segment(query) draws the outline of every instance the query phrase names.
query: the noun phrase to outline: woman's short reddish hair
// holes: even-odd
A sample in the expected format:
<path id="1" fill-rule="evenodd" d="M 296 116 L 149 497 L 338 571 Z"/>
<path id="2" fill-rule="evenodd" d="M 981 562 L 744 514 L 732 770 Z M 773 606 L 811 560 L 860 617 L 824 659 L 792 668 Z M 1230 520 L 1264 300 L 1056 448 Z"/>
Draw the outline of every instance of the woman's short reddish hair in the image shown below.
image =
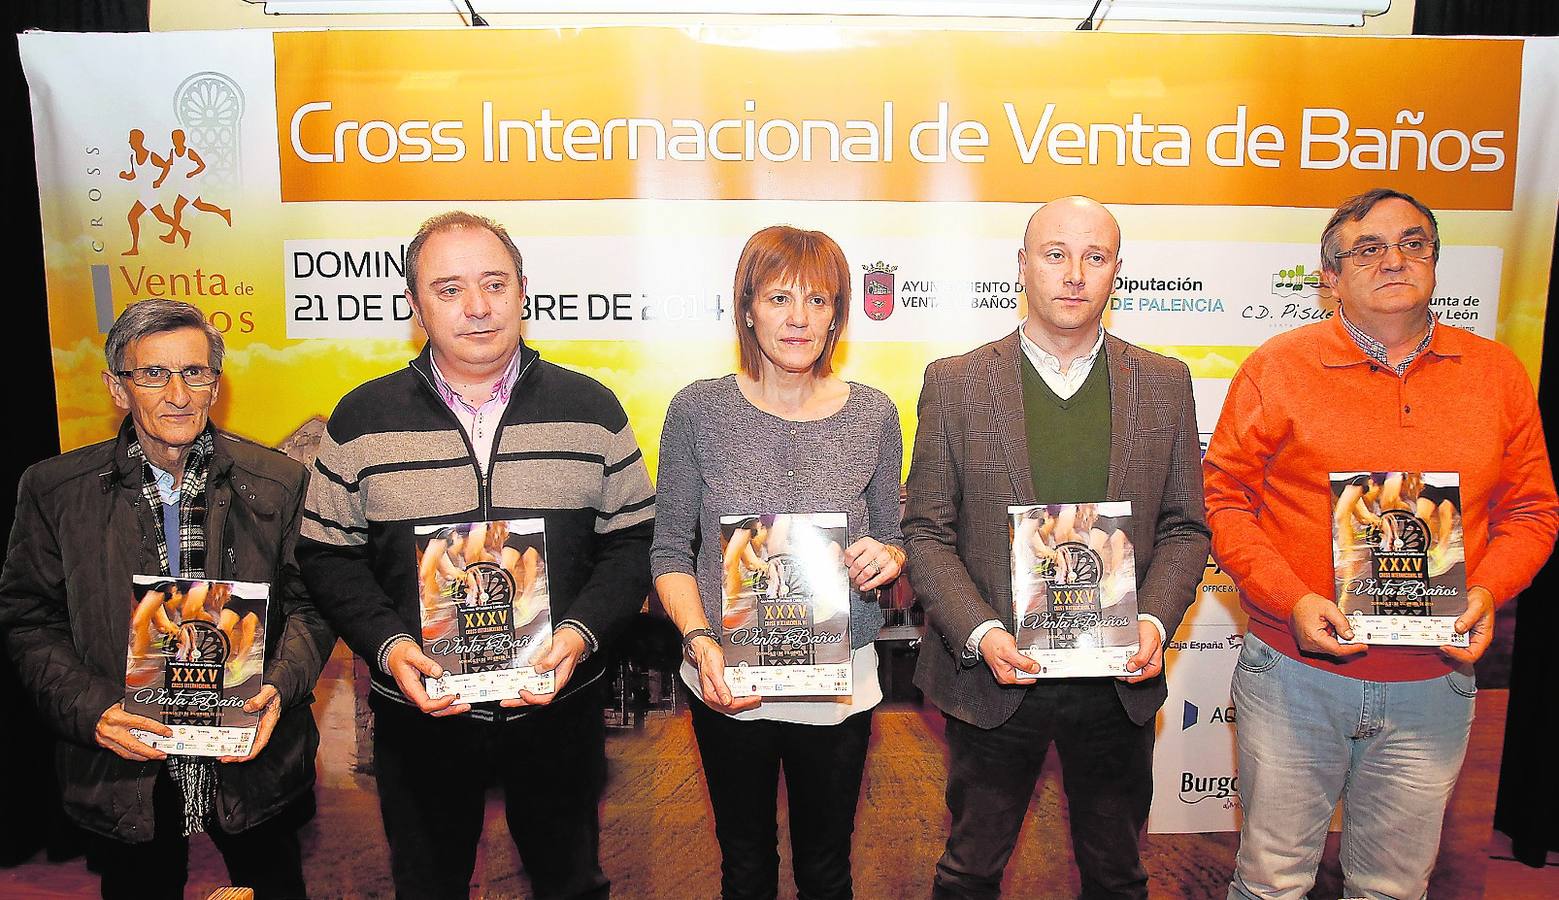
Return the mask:
<path id="1" fill-rule="evenodd" d="M 832 373 L 832 357 L 848 318 L 851 296 L 851 275 L 846 258 L 836 242 L 824 232 L 803 230 L 787 225 L 776 225 L 762 229 L 749 238 L 738 260 L 734 279 L 735 321 L 742 372 L 755 380 L 759 377 L 762 352 L 755 335 L 746 324 L 756 292 L 764 285 L 779 280 L 792 280 L 820 290 L 832 299 L 834 315 L 822 352 L 813 367 L 813 374 L 820 377 Z"/>

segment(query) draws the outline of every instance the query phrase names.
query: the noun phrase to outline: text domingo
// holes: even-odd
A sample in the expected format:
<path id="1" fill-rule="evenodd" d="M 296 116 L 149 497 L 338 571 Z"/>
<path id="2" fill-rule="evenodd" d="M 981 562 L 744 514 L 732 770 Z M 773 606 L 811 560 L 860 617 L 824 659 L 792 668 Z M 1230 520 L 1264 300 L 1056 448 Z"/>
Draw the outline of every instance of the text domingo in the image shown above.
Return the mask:
<path id="1" fill-rule="evenodd" d="M 409 322 L 414 315 L 404 287 L 404 265 L 405 245 L 401 244 L 395 250 L 326 248 L 292 249 L 288 252 L 289 320 L 299 322 Z M 364 284 L 381 286 L 379 290 L 362 290 Z M 400 286 L 400 290 L 385 290 L 384 284 Z M 339 284 L 339 288 L 332 289 L 332 283 Z"/>

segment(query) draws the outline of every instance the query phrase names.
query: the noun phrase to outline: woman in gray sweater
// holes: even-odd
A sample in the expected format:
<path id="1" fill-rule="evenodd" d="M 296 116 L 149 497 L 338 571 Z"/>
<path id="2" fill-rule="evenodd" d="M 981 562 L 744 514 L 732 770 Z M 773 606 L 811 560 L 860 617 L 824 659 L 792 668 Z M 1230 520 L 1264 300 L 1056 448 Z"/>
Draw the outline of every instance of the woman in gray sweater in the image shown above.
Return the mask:
<path id="1" fill-rule="evenodd" d="M 778 883 L 776 800 L 780 768 L 786 775 L 795 881 L 800 898 L 851 897 L 850 842 L 870 731 L 871 710 L 881 699 L 874 642 L 883 617 L 869 592 L 894 580 L 905 564 L 899 509 L 902 441 L 897 410 L 885 393 L 832 375 L 831 359 L 849 315 L 851 272 L 837 244 L 825 234 L 776 225 L 750 237 L 737 265 L 734 293 L 740 372 L 690 384 L 671 401 L 662 435 L 652 571 L 661 601 L 684 636 L 683 678 L 691 690 L 694 729 L 706 773 L 722 856 L 722 893 L 724 898 L 774 898 Z M 853 693 L 843 697 L 779 699 L 734 695 L 724 676 L 725 658 L 719 639 L 723 585 L 721 516 L 843 512 L 847 515 L 848 543 L 842 548 L 850 584 L 850 638 Z"/>

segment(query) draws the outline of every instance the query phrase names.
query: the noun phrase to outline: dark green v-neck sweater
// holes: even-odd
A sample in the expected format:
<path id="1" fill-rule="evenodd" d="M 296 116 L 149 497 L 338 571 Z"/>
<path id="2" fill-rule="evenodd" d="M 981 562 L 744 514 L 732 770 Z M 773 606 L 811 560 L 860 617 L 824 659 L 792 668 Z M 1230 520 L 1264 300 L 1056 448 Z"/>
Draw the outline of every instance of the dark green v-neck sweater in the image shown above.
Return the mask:
<path id="1" fill-rule="evenodd" d="M 1036 502 L 1049 504 L 1105 501 L 1108 482 L 1111 414 L 1109 372 L 1102 348 L 1087 378 L 1073 397 L 1063 400 L 1044 381 L 1027 357 L 1023 356 L 1021 378 L 1032 483 Z"/>

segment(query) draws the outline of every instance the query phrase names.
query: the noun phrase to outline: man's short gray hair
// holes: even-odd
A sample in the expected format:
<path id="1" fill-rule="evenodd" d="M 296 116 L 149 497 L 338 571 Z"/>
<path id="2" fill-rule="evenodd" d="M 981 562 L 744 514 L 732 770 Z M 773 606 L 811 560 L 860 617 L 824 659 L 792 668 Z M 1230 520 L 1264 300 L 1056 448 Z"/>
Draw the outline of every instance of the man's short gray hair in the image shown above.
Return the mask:
<path id="1" fill-rule="evenodd" d="M 107 336 L 104 349 L 106 361 L 110 371 L 116 374 L 123 370 L 125 353 L 131 344 L 150 335 L 190 328 L 202 331 L 208 339 L 210 367 L 218 371 L 222 369 L 225 347 L 221 332 L 208 322 L 199 308 L 185 302 L 158 298 L 145 300 L 129 305 L 116 319 Z"/>
<path id="2" fill-rule="evenodd" d="M 1374 206 L 1387 199 L 1400 199 L 1413 206 L 1428 219 L 1432 232 L 1430 237 L 1435 243 L 1433 258 L 1437 263 L 1439 254 L 1437 221 L 1432 210 L 1413 196 L 1390 188 L 1376 188 L 1349 198 L 1342 203 L 1333 214 L 1323 232 L 1321 240 L 1321 266 L 1323 271 L 1336 274 L 1340 268 L 1336 254 L 1342 251 L 1340 233 L 1342 227 L 1349 221 L 1359 222 L 1368 215 Z"/>

